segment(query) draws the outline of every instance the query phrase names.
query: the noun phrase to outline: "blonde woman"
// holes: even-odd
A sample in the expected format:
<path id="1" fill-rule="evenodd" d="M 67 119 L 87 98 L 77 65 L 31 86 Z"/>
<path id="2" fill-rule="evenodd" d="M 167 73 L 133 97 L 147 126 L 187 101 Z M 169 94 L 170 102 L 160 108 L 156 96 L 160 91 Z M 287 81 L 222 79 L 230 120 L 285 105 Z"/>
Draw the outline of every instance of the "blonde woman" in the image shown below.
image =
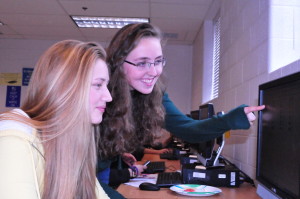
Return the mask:
<path id="1" fill-rule="evenodd" d="M 72 40 L 65 40 L 57 43 L 50 47 L 40 58 L 34 70 L 28 89 L 28 93 L 21 108 L 0 114 L 0 199 L 15 199 L 19 198 L 26 199 L 86 199 L 109 198 L 96 180 L 95 174 L 96 164 L 96 149 L 97 135 L 95 135 L 95 125 L 100 123 L 107 103 L 113 100 L 107 88 L 109 80 L 109 72 L 105 61 L 106 54 L 103 48 L 95 43 L 88 43 Z"/>

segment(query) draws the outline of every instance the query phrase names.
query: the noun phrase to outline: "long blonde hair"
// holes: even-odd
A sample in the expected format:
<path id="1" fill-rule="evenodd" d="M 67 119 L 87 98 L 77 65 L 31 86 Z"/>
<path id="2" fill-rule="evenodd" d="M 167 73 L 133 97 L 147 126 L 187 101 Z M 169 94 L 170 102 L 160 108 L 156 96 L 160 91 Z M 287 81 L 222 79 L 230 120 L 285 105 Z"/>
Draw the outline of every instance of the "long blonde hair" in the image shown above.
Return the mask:
<path id="1" fill-rule="evenodd" d="M 93 66 L 97 59 L 106 60 L 106 54 L 103 48 L 95 43 L 89 43 L 72 40 L 65 40 L 55 44 L 46 51 L 40 58 L 33 72 L 28 89 L 28 94 L 21 109 L 29 115 L 31 124 L 39 131 L 40 138 L 43 144 L 45 153 L 45 172 L 42 199 L 96 199 L 95 191 L 96 183 L 95 171 L 96 169 L 96 153 L 94 128 L 91 122 L 89 111 L 89 93 Z"/>

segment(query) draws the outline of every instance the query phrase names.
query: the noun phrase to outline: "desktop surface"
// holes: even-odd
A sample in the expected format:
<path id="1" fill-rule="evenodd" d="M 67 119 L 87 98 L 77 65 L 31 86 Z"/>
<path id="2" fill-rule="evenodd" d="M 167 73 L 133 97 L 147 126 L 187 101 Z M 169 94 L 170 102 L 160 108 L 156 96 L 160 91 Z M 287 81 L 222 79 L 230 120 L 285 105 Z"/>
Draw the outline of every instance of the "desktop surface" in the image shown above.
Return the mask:
<path id="1" fill-rule="evenodd" d="M 158 191 L 143 191 L 136 187 L 131 186 L 122 184 L 118 187 L 117 191 L 122 194 L 125 198 L 132 199 L 144 198 L 147 199 L 160 199 L 164 198 L 169 199 L 177 199 L 198 198 L 196 197 L 192 197 L 180 195 L 172 191 L 168 188 L 162 188 Z M 219 187 L 222 191 L 222 193 L 211 196 L 204 198 L 215 199 L 241 199 L 245 198 L 250 199 L 261 199 L 256 193 L 256 188 L 247 183 L 242 183 L 239 188 L 235 188 Z M 166 172 L 173 172 L 180 169 L 180 160 L 166 160 L 165 162 L 166 168 Z M 145 154 L 141 163 L 145 162 L 145 160 L 156 161 L 161 161 L 159 155 L 155 154 Z"/>

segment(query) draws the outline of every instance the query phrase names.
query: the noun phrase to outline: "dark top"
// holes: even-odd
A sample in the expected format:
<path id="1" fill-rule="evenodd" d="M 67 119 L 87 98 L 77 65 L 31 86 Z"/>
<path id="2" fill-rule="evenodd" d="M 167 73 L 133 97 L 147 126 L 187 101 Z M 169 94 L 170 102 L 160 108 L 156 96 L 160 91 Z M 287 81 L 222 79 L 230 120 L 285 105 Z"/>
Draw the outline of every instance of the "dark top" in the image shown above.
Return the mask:
<path id="1" fill-rule="evenodd" d="M 124 197 L 118 192 L 106 184 L 101 182 L 100 183 L 100 184 L 103 189 L 106 193 L 111 199 L 125 199 L 125 197 Z"/>

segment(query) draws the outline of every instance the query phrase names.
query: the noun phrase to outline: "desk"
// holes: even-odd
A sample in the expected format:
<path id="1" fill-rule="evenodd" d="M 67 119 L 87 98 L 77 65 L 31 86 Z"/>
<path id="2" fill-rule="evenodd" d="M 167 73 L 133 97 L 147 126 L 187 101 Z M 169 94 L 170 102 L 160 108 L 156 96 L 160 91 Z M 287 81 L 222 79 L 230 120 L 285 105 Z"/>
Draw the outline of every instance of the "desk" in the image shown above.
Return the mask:
<path id="1" fill-rule="evenodd" d="M 120 185 L 117 190 L 120 193 L 126 198 L 131 199 L 138 199 L 142 198 L 147 199 L 193 199 L 198 198 L 221 199 L 241 199 L 245 198 L 250 199 L 261 199 L 256 193 L 256 188 L 247 183 L 242 183 L 239 188 L 231 188 L 221 187 L 222 193 L 207 197 L 195 197 L 183 196 L 176 193 L 172 191 L 168 188 L 162 188 L 158 191 L 143 191 L 138 188 L 123 184 Z M 167 171 L 172 171 L 172 168 L 180 169 L 180 162 L 177 160 L 165 160 Z M 147 160 L 154 161 L 162 161 L 158 155 L 150 154 L 145 154 L 142 161 L 143 162 Z"/>

